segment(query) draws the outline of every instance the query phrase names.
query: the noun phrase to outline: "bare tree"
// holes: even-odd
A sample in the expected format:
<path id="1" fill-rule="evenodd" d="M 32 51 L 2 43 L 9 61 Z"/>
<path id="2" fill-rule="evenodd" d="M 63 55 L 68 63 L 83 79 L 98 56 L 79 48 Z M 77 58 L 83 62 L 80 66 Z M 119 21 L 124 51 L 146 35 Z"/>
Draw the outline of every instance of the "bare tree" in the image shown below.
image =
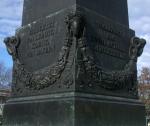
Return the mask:
<path id="1" fill-rule="evenodd" d="M 143 67 L 138 78 L 139 82 L 139 84 L 150 84 L 150 68 L 146 67 Z"/>
<path id="2" fill-rule="evenodd" d="M 138 87 L 139 89 L 139 96 L 140 98 L 143 102 L 145 104 L 147 116 L 148 114 L 150 117 L 150 68 L 146 67 L 143 67 L 141 71 L 140 72 L 138 79 L 139 83 Z"/>
<path id="3" fill-rule="evenodd" d="M 10 87 L 12 78 L 12 69 L 8 68 L 5 67 L 4 63 L 0 62 L 0 86 L 1 88 L 6 87 Z"/>

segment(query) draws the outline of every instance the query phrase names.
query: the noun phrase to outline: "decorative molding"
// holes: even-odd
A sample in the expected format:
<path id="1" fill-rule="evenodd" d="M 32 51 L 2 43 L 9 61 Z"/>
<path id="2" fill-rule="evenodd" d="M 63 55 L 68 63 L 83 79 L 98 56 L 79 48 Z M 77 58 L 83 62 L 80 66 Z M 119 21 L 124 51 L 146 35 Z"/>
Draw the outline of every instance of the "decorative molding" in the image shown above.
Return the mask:
<path id="1" fill-rule="evenodd" d="M 95 86 L 95 85 L 105 89 L 111 91 L 115 90 L 128 89 L 128 91 L 134 95 L 137 95 L 137 88 L 136 90 L 137 82 L 137 61 L 138 57 L 142 54 L 146 41 L 137 37 L 131 38 L 129 53 L 130 60 L 126 65 L 123 70 L 117 71 L 106 71 L 100 66 L 96 65 L 95 61 L 94 56 L 91 51 L 87 44 L 86 37 L 86 22 L 83 15 L 79 12 L 77 12 L 68 14 L 65 20 L 67 30 L 66 35 L 66 39 L 60 53 L 58 60 L 55 64 L 34 72 L 29 72 L 19 60 L 18 55 L 18 49 L 20 42 L 19 36 L 8 37 L 4 41 L 7 47 L 8 53 L 12 55 L 14 64 L 13 75 L 13 92 L 19 93 L 23 93 L 24 88 L 31 90 L 41 90 L 49 87 L 53 85 L 59 80 L 61 85 L 65 85 L 68 89 L 74 82 L 74 77 L 71 70 L 75 69 L 75 79 L 76 83 L 80 85 L 80 88 L 88 84 L 90 89 Z M 72 66 L 70 68 L 70 72 L 64 72 L 66 68 L 68 61 L 72 62 Z M 75 55 L 74 53 L 71 60 L 69 57 L 70 53 L 72 48 L 75 48 Z M 75 63 L 75 67 L 74 66 Z"/>
<path id="2" fill-rule="evenodd" d="M 71 35 L 72 37 L 71 25 L 69 21 L 67 21 L 71 19 L 66 18 L 65 23 L 66 21 L 67 29 L 66 38 L 63 46 L 61 50 L 60 54 L 56 63 L 47 67 L 34 72 L 32 72 L 28 71 L 20 61 L 18 55 L 18 43 L 20 43 L 19 36 L 16 35 L 16 36 L 6 38 L 4 41 L 5 43 L 9 54 L 12 55 L 14 64 L 13 75 L 13 92 L 20 93 L 22 93 L 25 87 L 31 90 L 41 90 L 51 86 L 52 85 L 56 83 L 60 78 L 62 83 L 68 88 L 69 87 L 73 84 L 73 80 L 72 73 L 68 73 L 65 79 L 62 79 L 61 78 L 62 75 L 68 62 L 69 58 L 70 51 L 73 41 Z M 21 83 L 24 87 L 20 87 Z M 17 85 L 18 84 L 20 85 Z M 63 80 L 63 82 L 62 81 Z"/>
<path id="3" fill-rule="evenodd" d="M 138 57 L 142 54 L 146 41 L 137 37 L 135 37 L 131 38 L 130 46 L 129 51 L 129 55 L 130 59 L 128 63 L 126 65 L 123 70 L 115 71 L 106 71 L 100 66 L 96 65 L 96 63 L 94 59 L 94 56 L 87 45 L 86 38 L 86 31 L 85 22 L 81 16 L 77 17 L 75 19 L 77 25 L 76 26 L 76 30 L 79 26 L 80 27 L 82 28 L 74 31 L 78 31 L 79 35 L 77 36 L 76 37 L 76 43 L 77 47 L 76 52 L 76 63 L 77 73 L 76 80 L 80 80 L 76 83 L 80 83 L 80 87 L 84 86 L 85 85 L 89 85 L 89 87 L 91 87 L 95 85 L 97 85 L 108 90 L 115 90 L 128 89 L 129 92 L 136 96 L 137 94 L 137 88 L 136 90 L 137 82 L 137 61 Z"/>

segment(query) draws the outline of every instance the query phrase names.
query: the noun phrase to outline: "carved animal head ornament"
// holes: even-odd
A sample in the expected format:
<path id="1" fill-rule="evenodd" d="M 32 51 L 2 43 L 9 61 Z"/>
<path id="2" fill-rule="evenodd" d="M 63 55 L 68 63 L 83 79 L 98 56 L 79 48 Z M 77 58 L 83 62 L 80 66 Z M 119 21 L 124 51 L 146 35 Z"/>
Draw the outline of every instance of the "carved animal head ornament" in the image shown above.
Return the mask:
<path id="1" fill-rule="evenodd" d="M 136 60 L 137 60 L 138 57 L 142 55 L 144 47 L 145 47 L 146 41 L 145 39 L 141 39 L 137 37 L 133 37 L 131 40 L 131 43 L 129 51 L 129 55 L 131 59 Z"/>
<path id="2" fill-rule="evenodd" d="M 17 48 L 19 44 L 19 40 L 18 37 L 14 36 L 12 37 L 8 37 L 4 39 L 4 42 L 7 48 L 8 53 L 11 55 L 12 55 L 13 58 L 16 58 L 17 54 Z"/>

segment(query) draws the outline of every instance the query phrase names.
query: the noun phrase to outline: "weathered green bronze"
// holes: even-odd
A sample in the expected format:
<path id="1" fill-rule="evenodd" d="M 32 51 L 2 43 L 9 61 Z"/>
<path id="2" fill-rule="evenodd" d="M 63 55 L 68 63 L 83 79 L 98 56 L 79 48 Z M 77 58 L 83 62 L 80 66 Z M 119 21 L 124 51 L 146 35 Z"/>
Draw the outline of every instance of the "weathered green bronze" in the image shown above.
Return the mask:
<path id="1" fill-rule="evenodd" d="M 22 27 L 18 29 L 15 36 L 4 39 L 8 52 L 12 57 L 14 62 L 13 69 L 13 75 L 12 96 L 5 106 L 4 112 L 5 118 L 4 126 L 81 126 L 145 126 L 145 109 L 143 104 L 138 100 L 137 87 L 137 60 L 142 54 L 146 41 L 135 36 L 134 30 L 129 29 L 128 22 L 127 0 L 81 0 L 50 0 L 43 1 L 39 0 L 25 0 L 24 5 L 23 20 Z"/>

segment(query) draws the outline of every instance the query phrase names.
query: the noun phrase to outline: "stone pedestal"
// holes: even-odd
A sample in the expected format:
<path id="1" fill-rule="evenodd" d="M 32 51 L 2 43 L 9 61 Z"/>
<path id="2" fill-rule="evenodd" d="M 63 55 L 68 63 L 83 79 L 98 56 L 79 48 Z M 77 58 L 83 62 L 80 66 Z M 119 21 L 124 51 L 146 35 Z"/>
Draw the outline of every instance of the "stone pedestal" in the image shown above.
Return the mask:
<path id="1" fill-rule="evenodd" d="M 5 120 L 4 126 L 145 126 L 146 122 L 145 117 L 145 109 L 143 105 L 137 100 L 130 99 L 124 98 L 114 97 L 99 95 L 88 94 L 68 92 L 68 93 L 53 94 L 49 95 L 38 96 L 28 97 L 16 98 L 9 100 L 4 110 Z"/>
<path id="2" fill-rule="evenodd" d="M 142 54 L 146 41 L 135 36 L 135 32 L 129 28 L 128 24 L 127 1 L 123 0 L 55 0 L 25 0 L 23 18 L 23 26 L 19 29 L 17 31 L 15 36 L 6 38 L 4 42 L 10 55 L 12 55 L 14 64 L 13 69 L 12 96 L 10 100 L 6 104 L 4 108 L 4 126 L 145 126 L 145 110 L 143 105 L 138 101 L 137 90 L 137 63 L 138 57 Z"/>

